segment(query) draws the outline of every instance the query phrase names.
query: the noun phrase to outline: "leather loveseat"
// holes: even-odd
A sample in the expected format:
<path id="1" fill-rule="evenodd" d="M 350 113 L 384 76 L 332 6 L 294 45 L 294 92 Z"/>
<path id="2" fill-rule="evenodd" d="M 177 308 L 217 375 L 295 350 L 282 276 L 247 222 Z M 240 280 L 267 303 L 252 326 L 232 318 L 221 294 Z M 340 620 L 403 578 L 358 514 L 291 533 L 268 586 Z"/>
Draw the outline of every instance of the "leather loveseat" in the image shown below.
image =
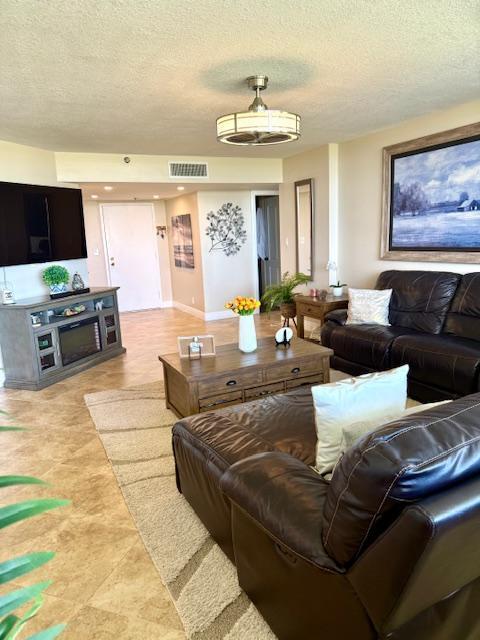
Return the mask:
<path id="1" fill-rule="evenodd" d="M 380 370 L 384 370 L 404 364 L 410 365 L 409 382 L 409 396 L 423 402 L 460 397 L 480 390 L 480 273 L 460 274 L 441 272 L 392 270 L 381 273 L 376 284 L 377 289 L 393 289 L 389 315 L 391 326 L 367 325 L 346 325 L 346 310 L 334 311 L 327 315 L 321 334 L 322 344 L 333 349 L 334 355 L 331 360 L 332 367 L 354 375 Z"/>
<path id="2" fill-rule="evenodd" d="M 289 393 L 183 419 L 174 426 L 173 439 L 178 487 L 221 547 L 236 566 L 240 584 L 280 640 L 314 640 L 324 638 L 339 640 L 477 640 L 480 636 L 480 393 L 398 420 L 361 439 L 344 454 L 329 483 L 313 470 L 316 438 L 311 390 L 302 388 Z"/>

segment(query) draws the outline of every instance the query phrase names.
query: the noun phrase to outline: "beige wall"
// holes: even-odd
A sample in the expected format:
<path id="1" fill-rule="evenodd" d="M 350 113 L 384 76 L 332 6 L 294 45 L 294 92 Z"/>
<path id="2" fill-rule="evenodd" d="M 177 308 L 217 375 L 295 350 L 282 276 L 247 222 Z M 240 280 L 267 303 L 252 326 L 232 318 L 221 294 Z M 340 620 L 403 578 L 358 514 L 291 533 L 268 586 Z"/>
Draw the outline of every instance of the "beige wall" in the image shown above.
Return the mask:
<path id="1" fill-rule="evenodd" d="M 57 180 L 55 157 L 54 152 L 37 148 L 4 141 L 0 141 L 0 180 L 9 182 L 28 183 L 53 186 L 62 186 Z"/>
<path id="2" fill-rule="evenodd" d="M 179 182 L 178 178 L 173 179 L 169 177 L 169 161 L 192 162 L 206 162 L 208 166 L 208 178 L 194 179 L 194 183 L 279 183 L 282 179 L 282 160 L 271 158 L 205 157 L 195 156 L 191 157 L 179 156 L 130 155 L 130 163 L 125 163 L 121 154 L 81 153 L 55 152 L 55 159 L 59 179 L 80 182 Z"/>
<path id="3" fill-rule="evenodd" d="M 168 231 L 162 239 L 160 235 L 156 235 L 157 241 L 157 247 L 159 263 L 162 298 L 163 305 L 170 305 L 172 301 L 172 290 L 170 266 L 169 238 Z M 154 203 L 155 215 L 155 220 L 156 226 L 167 226 L 166 206 L 164 201 L 158 201 Z"/>
<path id="4" fill-rule="evenodd" d="M 254 212 L 252 210 L 252 193 L 248 191 L 228 191 L 226 192 L 198 192 L 198 201 L 202 254 L 203 274 L 205 297 L 205 313 L 210 314 L 216 314 L 225 315 L 224 303 L 237 295 L 255 296 L 258 278 L 255 224 Z M 219 250 L 210 251 L 211 243 L 205 232 L 208 225 L 207 214 L 211 211 L 216 212 L 223 204 L 229 202 L 242 208 L 245 220 L 245 227 L 247 234 L 246 241 L 238 253 L 232 256 L 226 256 L 224 252 Z"/>
<path id="5" fill-rule="evenodd" d="M 282 272 L 286 271 L 295 272 L 296 268 L 295 195 L 294 182 L 305 179 L 313 178 L 314 199 L 314 266 L 312 286 L 323 288 L 328 286 L 328 272 L 326 266 L 329 259 L 329 145 L 324 145 L 315 150 L 290 157 L 284 160 L 283 173 L 284 182 L 279 185 L 280 229 L 281 243 L 281 264 Z"/>
<path id="6" fill-rule="evenodd" d="M 392 261 L 380 260 L 382 175 L 382 148 L 386 146 L 476 122 L 480 119 L 480 100 L 440 112 L 435 112 L 427 116 L 410 120 L 390 129 L 381 131 L 340 145 L 339 157 L 340 179 L 339 189 L 340 199 L 339 224 L 339 276 L 352 286 L 372 286 L 381 271 L 389 269 L 400 269 L 445 270 L 459 272 L 467 272 L 480 271 L 480 264 L 464 264 Z"/>
<path id="7" fill-rule="evenodd" d="M 87 244 L 89 280 L 91 286 L 96 287 L 108 286 L 108 281 L 104 248 L 103 232 L 101 222 L 100 209 L 100 205 L 94 202 L 84 201 L 83 205 L 84 209 L 84 215 L 86 239 Z"/>
<path id="8" fill-rule="evenodd" d="M 177 197 L 166 201 L 166 210 L 170 249 L 170 259 L 172 294 L 173 302 L 193 308 L 201 312 L 205 310 L 202 264 L 198 210 L 197 193 Z M 176 267 L 173 260 L 173 250 L 171 217 L 183 214 L 190 214 L 192 223 L 194 258 L 195 269 Z"/>

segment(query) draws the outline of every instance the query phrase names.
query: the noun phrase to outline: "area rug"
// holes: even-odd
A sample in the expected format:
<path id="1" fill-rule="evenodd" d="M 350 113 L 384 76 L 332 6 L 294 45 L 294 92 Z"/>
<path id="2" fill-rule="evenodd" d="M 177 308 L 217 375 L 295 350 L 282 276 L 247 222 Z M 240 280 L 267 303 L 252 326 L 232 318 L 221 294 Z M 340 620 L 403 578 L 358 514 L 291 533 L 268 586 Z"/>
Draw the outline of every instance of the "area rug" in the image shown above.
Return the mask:
<path id="1" fill-rule="evenodd" d="M 184 627 L 187 638 L 194 640 L 272 640 L 276 637 L 238 584 L 235 568 L 211 537 L 188 503 L 176 490 L 174 463 L 171 445 L 171 428 L 178 418 L 166 408 L 162 382 L 137 387 L 95 393 L 85 396 L 85 401 L 114 471 L 126 502 L 147 550 L 171 596 Z"/>

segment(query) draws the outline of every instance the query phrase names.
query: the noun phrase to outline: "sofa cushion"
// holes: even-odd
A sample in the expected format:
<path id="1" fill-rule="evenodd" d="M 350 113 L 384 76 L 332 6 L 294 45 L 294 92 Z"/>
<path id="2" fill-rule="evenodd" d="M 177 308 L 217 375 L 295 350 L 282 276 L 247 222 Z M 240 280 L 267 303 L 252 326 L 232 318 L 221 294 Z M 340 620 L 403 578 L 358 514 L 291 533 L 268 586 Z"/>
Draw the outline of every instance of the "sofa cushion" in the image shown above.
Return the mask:
<path id="1" fill-rule="evenodd" d="M 223 471 L 232 464 L 257 453 L 272 451 L 281 451 L 289 454 L 310 465 L 314 464 L 315 456 L 316 437 L 313 404 L 310 388 L 302 387 L 285 394 L 277 395 L 211 412 L 198 414 L 182 419 L 175 424 L 173 432 L 175 437 L 181 438 L 197 449 L 208 460 Z"/>
<path id="2" fill-rule="evenodd" d="M 437 335 L 442 330 L 445 319 L 461 277 L 459 274 L 444 272 L 412 271 L 391 270 L 380 274 L 376 285 L 376 289 L 394 289 L 391 300 L 389 320 L 392 325 Z"/>
<path id="3" fill-rule="evenodd" d="M 413 334 L 406 336 L 402 336 L 396 339 L 391 350 L 391 356 L 392 366 L 399 366 L 407 363 L 410 367 L 410 378 L 422 382 L 450 391 L 458 395 L 466 395 L 477 390 L 477 381 L 480 369 L 480 343 L 471 340 L 445 335 L 417 335 Z"/>
<path id="4" fill-rule="evenodd" d="M 322 329 L 322 344 L 333 349 L 337 357 L 360 364 L 368 369 L 385 370 L 390 368 L 390 349 L 393 342 L 398 336 L 411 333 L 408 329 L 400 327 L 387 327 L 374 324 L 340 326 L 329 322 Z"/>
<path id="5" fill-rule="evenodd" d="M 480 273 L 471 273 L 463 276 L 454 298 L 449 312 L 446 321 L 444 330 L 446 333 L 469 339 L 475 340 L 480 342 Z"/>
<path id="6" fill-rule="evenodd" d="M 406 503 L 416 502 L 427 496 L 457 484 L 480 472 L 480 394 L 475 394 L 393 422 L 359 440 L 339 461 L 332 478 L 325 503 L 322 536 L 325 549 L 342 566 L 352 563 L 367 545 L 381 533 L 398 514 Z"/>
<path id="7" fill-rule="evenodd" d="M 347 316 L 348 312 L 347 309 L 336 309 L 326 314 L 324 318 L 325 322 L 329 321 L 339 325 L 345 325 L 347 320 Z"/>

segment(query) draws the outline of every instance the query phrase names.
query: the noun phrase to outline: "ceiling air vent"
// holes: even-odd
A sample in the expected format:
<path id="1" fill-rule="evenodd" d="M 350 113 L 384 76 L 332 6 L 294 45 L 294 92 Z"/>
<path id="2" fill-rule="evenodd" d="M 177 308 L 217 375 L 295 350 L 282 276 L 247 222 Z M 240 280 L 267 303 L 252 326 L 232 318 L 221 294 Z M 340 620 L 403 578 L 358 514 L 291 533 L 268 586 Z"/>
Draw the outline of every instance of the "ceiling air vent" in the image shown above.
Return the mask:
<path id="1" fill-rule="evenodd" d="M 173 162 L 169 162 L 169 174 L 170 178 L 208 178 L 208 167 L 207 163 Z"/>

